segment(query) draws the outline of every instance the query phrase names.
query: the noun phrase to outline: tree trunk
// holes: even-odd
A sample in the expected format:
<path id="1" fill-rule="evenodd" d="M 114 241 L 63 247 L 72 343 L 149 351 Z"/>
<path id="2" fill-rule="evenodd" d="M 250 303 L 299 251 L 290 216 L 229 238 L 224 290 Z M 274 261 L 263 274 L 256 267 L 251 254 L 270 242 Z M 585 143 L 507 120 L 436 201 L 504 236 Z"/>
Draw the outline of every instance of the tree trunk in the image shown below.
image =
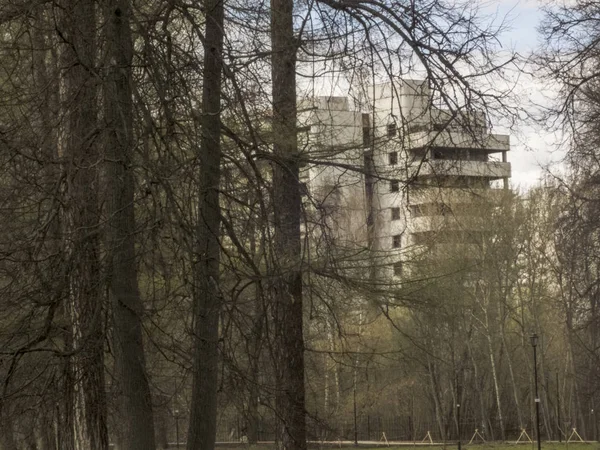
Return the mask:
<path id="1" fill-rule="evenodd" d="M 520 430 L 524 426 L 523 421 L 523 417 L 520 403 L 519 399 L 517 383 L 516 383 L 513 366 L 512 359 L 510 352 L 506 344 L 506 339 L 504 330 L 504 326 L 502 326 L 502 336 L 501 336 L 504 345 L 507 350 L 507 360 L 509 371 L 511 385 L 513 397 L 515 404 L 515 409 Z"/>
<path id="2" fill-rule="evenodd" d="M 273 151 L 277 160 L 273 168 L 273 206 L 275 257 L 274 268 L 276 275 L 273 288 L 275 321 L 275 364 L 277 388 L 276 409 L 278 424 L 278 445 L 287 450 L 306 450 L 303 318 L 300 221 L 301 209 L 297 137 L 296 80 L 296 60 L 297 42 L 294 36 L 293 0 L 272 0 L 271 7 L 272 78 L 273 124 Z"/>
<path id="3" fill-rule="evenodd" d="M 511 353 L 506 340 L 506 330 L 507 314 L 503 314 L 503 305 L 505 308 L 509 301 L 508 295 L 504 294 L 504 305 L 502 302 L 498 302 L 498 317 L 502 319 L 500 324 L 501 342 L 506 350 L 507 361 L 509 372 L 510 381 L 513 398 L 515 405 L 515 409 L 519 426 L 519 429 L 523 428 L 523 418 L 522 413 L 514 371 Z"/>
<path id="4" fill-rule="evenodd" d="M 474 386 L 477 393 L 481 420 L 481 424 L 489 423 L 489 419 L 485 405 L 482 383 L 477 362 L 473 350 L 471 343 L 467 341 L 467 346 L 469 354 L 473 368 L 474 380 Z"/>
<path id="5" fill-rule="evenodd" d="M 493 381 L 494 385 L 494 390 L 496 402 L 499 421 L 500 430 L 500 434 L 503 442 L 505 439 L 505 433 L 500 393 L 500 389 L 499 385 L 498 376 L 493 348 L 492 338 L 489 332 L 489 329 L 486 329 L 486 335 L 488 344 L 488 348 Z"/>
<path id="6" fill-rule="evenodd" d="M 436 423 L 438 427 L 438 430 L 440 435 L 440 439 L 445 442 L 446 440 L 446 436 L 443 417 L 441 401 L 439 395 L 439 389 L 436 370 L 435 364 L 431 362 L 431 360 L 428 355 L 427 361 L 430 385 L 433 398 L 434 402 Z"/>
<path id="7" fill-rule="evenodd" d="M 200 171 L 199 220 L 198 218 L 194 299 L 194 316 L 195 320 L 194 337 L 193 383 L 187 446 L 187 450 L 212 450 L 215 444 L 216 432 L 218 365 L 219 317 L 222 302 L 219 285 L 221 211 L 219 201 L 221 150 L 221 126 L 220 121 L 224 7 L 222 0 L 206 0 L 204 10 L 206 17 L 206 24 L 204 46 L 204 63 L 200 151 Z"/>
<path id="8" fill-rule="evenodd" d="M 70 260 L 69 283 L 69 297 L 65 308 L 71 325 L 70 347 L 73 352 L 70 363 L 72 396 L 73 404 L 70 409 L 72 416 L 65 421 L 71 426 L 73 439 L 65 442 L 69 449 L 108 449 L 107 418 L 104 373 L 103 297 L 100 287 L 99 241 L 98 170 L 99 153 L 95 139 L 97 128 L 97 79 L 94 73 L 96 49 L 96 25 L 95 2 L 88 0 L 67 0 L 64 4 L 65 13 L 62 17 L 62 34 L 68 43 L 63 46 L 64 88 L 65 93 L 62 105 L 66 119 L 63 131 L 63 145 L 67 175 L 65 225 L 67 251 Z"/>
<path id="9" fill-rule="evenodd" d="M 49 266 L 60 266 L 62 271 L 64 253 L 60 225 L 58 218 L 60 173 L 55 163 L 58 159 L 58 137 L 55 119 L 56 113 L 59 109 L 58 69 L 55 58 L 49 58 L 50 52 L 46 49 L 53 48 L 54 43 L 47 34 L 51 28 L 45 7 L 37 7 L 35 11 L 35 26 L 31 33 L 34 50 L 32 60 L 36 95 L 44 99 L 39 110 L 41 127 L 40 142 L 44 164 L 43 178 L 41 183 L 47 190 L 55 195 L 49 215 L 54 215 L 49 232 L 46 238 L 48 242 L 48 252 L 52 258 Z M 40 426 L 41 443 L 43 450 L 56 450 L 56 434 L 55 419 L 58 419 L 56 412 L 56 405 L 51 401 L 41 404 Z M 56 283 L 62 283 L 63 279 L 56 276 Z"/>
<path id="10" fill-rule="evenodd" d="M 54 421 L 55 417 L 54 410 L 52 407 L 46 407 L 42 412 L 40 419 L 40 436 L 41 446 L 42 450 L 56 450 L 56 446 L 55 425 Z"/>
<path id="11" fill-rule="evenodd" d="M 249 380 L 247 422 L 247 436 L 249 444 L 256 444 L 259 439 L 259 413 L 258 408 L 259 404 L 260 384 L 260 371 L 263 334 L 264 311 L 262 305 L 262 293 L 257 285 L 255 288 L 255 308 L 253 322 L 252 333 L 250 337 L 249 350 L 249 371 L 248 376 Z"/>
<path id="12" fill-rule="evenodd" d="M 151 450 L 155 448 L 155 441 L 151 397 L 145 366 L 142 326 L 143 305 L 140 296 L 137 277 L 134 235 L 135 231 L 134 204 L 134 180 L 132 171 L 133 123 L 131 84 L 131 70 L 133 50 L 130 23 L 131 6 L 129 0 L 107 0 L 105 12 L 108 61 L 110 65 L 104 88 L 104 99 L 106 126 L 105 140 L 106 178 L 108 187 L 106 212 L 108 217 L 107 244 L 109 271 L 109 295 L 112 308 L 113 328 L 113 342 L 115 358 L 115 373 L 117 386 L 121 444 L 121 450 Z"/>
<path id="13" fill-rule="evenodd" d="M 0 450 L 18 450 L 14 436 L 13 425 L 12 421 L 10 418 L 10 414 L 7 413 L 6 409 L 6 405 L 0 402 Z"/>

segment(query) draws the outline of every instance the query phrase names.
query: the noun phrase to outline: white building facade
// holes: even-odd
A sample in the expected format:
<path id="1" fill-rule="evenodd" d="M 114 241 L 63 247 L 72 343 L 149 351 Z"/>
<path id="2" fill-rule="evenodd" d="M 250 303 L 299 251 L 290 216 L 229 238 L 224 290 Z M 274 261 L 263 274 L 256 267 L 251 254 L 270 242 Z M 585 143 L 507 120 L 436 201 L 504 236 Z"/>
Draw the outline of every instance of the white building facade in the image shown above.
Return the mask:
<path id="1" fill-rule="evenodd" d="M 301 137 L 300 156 L 306 163 L 301 171 L 301 179 L 307 190 L 305 206 L 312 214 L 305 225 L 305 231 L 312 233 L 313 227 L 326 227 L 327 235 L 335 241 L 335 246 L 348 252 L 363 248 L 371 254 L 371 264 L 377 264 L 376 277 L 392 280 L 403 275 L 410 254 L 425 243 L 467 242 L 477 234 L 477 212 L 473 209 L 479 199 L 492 197 L 496 189 L 507 189 L 511 171 L 507 156 L 510 149 L 509 136 L 490 133 L 485 115 L 478 113 L 469 114 L 434 106 L 435 99 L 426 81 L 402 80 L 373 86 L 362 112 L 350 107 L 348 99 L 343 97 L 319 97 L 302 104 L 299 109 L 300 130 L 305 132 Z M 485 217 L 478 217 L 480 221 L 484 227 Z"/>

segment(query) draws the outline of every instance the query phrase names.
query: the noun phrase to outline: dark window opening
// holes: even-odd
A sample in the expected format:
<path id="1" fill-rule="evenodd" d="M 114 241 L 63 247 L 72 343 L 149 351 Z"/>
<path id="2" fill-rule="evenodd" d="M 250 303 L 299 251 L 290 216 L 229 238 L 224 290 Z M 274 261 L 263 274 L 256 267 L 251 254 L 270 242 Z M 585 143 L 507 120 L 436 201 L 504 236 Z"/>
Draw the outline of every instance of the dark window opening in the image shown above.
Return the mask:
<path id="1" fill-rule="evenodd" d="M 395 235 L 393 236 L 392 237 L 392 248 L 394 248 L 396 249 L 401 247 L 401 235 Z"/>
<path id="2" fill-rule="evenodd" d="M 371 131 L 369 127 L 363 127 L 363 146 L 366 147 L 370 147 L 371 145 Z"/>
<path id="3" fill-rule="evenodd" d="M 400 208 L 396 207 L 392 208 L 391 209 L 391 220 L 399 220 L 400 218 Z"/>
<path id="4" fill-rule="evenodd" d="M 393 270 L 394 276 L 401 276 L 402 274 L 402 262 L 397 262 L 393 264 Z"/>
<path id="5" fill-rule="evenodd" d="M 424 215 L 423 213 L 423 209 L 421 206 L 417 205 L 412 205 L 410 206 L 411 216 L 414 217 L 420 217 Z"/>
<path id="6" fill-rule="evenodd" d="M 390 137 L 395 137 L 397 134 L 397 128 L 396 123 L 391 123 L 387 125 L 387 136 Z"/>
<path id="7" fill-rule="evenodd" d="M 399 181 L 397 180 L 392 180 L 390 183 L 390 191 L 393 192 L 399 192 Z"/>
<path id="8" fill-rule="evenodd" d="M 428 125 L 422 124 L 416 124 L 418 125 L 413 125 L 409 126 L 408 131 L 408 133 L 414 133 L 428 131 Z"/>
<path id="9" fill-rule="evenodd" d="M 392 152 L 388 154 L 389 163 L 390 165 L 394 165 L 398 164 L 398 152 Z"/>

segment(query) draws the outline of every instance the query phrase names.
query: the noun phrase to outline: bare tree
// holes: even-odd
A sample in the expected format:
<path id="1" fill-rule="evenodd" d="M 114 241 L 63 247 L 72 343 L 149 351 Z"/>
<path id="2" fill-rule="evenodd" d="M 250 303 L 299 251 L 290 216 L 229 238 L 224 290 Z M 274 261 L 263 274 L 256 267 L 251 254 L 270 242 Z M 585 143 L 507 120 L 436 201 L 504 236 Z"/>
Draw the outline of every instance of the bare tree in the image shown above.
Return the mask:
<path id="1" fill-rule="evenodd" d="M 108 75 L 104 85 L 105 128 L 104 141 L 104 153 L 107 161 L 106 176 L 108 187 L 106 215 L 108 227 L 107 236 L 109 297 L 112 309 L 113 337 L 120 423 L 122 427 L 118 432 L 120 442 L 124 450 L 155 449 L 154 425 L 152 410 L 152 402 L 146 370 L 142 328 L 144 310 L 139 291 L 136 266 L 134 201 L 133 152 L 133 117 L 131 89 L 133 46 L 130 24 L 131 18 L 131 3 L 127 0 L 107 1 L 105 7 Z"/>
<path id="2" fill-rule="evenodd" d="M 97 111 L 98 99 L 96 12 L 95 1 L 66 2 L 63 9 L 70 12 L 62 14 L 59 31 L 63 40 L 61 57 L 63 65 L 68 68 L 64 73 L 63 83 L 65 95 L 60 102 L 66 117 L 65 128 L 61 130 L 61 146 L 64 150 L 67 192 L 65 216 L 63 220 L 71 267 L 68 273 L 70 296 L 65 306 L 73 333 L 68 337 L 67 350 L 72 353 L 66 375 L 73 392 L 65 397 L 71 399 L 72 404 L 67 406 L 65 431 L 69 437 L 62 443 L 69 449 L 108 448 L 106 399 L 104 389 L 104 305 L 101 287 L 100 244 L 99 226 L 100 220 L 98 199 L 99 179 L 99 144 L 97 139 L 98 119 Z"/>
<path id="3" fill-rule="evenodd" d="M 224 21 L 224 0 L 207 0 L 204 7 L 206 17 L 203 47 L 204 51 L 202 102 L 201 117 L 199 121 L 201 137 L 199 151 L 199 195 L 198 206 L 197 243 L 194 249 L 194 320 L 194 337 L 193 384 L 187 445 L 188 450 L 210 450 L 214 448 L 216 435 L 219 340 L 219 320 L 223 301 L 220 286 L 220 238 L 221 212 L 219 203 L 221 154 L 221 82 L 223 51 Z"/>

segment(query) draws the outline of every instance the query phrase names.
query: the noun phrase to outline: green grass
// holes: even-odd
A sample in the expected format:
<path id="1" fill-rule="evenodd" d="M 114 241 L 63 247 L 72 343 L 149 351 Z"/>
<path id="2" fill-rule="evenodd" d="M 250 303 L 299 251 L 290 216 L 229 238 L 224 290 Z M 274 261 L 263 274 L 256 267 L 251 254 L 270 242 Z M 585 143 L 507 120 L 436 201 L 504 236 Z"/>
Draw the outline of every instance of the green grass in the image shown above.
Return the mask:
<path id="1" fill-rule="evenodd" d="M 537 450 L 537 443 L 521 443 L 517 445 L 513 443 L 498 443 L 476 444 L 468 445 L 464 443 L 462 445 L 463 450 Z M 386 446 L 382 443 L 380 446 L 370 447 L 360 446 L 359 450 L 407 450 L 411 448 L 425 450 L 458 450 L 457 444 L 448 444 L 418 445 Z M 541 450 L 600 450 L 600 442 L 576 443 L 572 443 L 568 444 L 555 442 L 542 442 Z M 242 445 L 233 447 L 221 446 L 216 447 L 219 450 L 275 450 L 275 445 L 269 445 L 261 444 L 248 446 Z M 321 446 L 313 444 L 309 446 L 309 449 L 316 449 L 321 448 L 329 450 L 334 450 L 340 447 L 333 442 Z M 354 446 L 343 445 L 341 448 L 347 450 L 354 448 Z"/>
<path id="2" fill-rule="evenodd" d="M 462 447 L 465 450 L 537 450 L 537 444 L 525 443 L 527 444 L 501 443 L 488 443 L 486 444 L 473 444 L 469 445 L 463 444 Z M 578 443 L 569 443 L 571 444 L 548 442 L 542 442 L 541 446 L 542 450 L 600 450 L 600 442 Z M 375 447 L 361 447 L 361 450 L 407 450 L 412 447 L 414 448 L 431 449 L 435 449 L 458 450 L 457 444 L 435 445 L 425 446 L 393 446 L 387 447 L 383 446 Z"/>

